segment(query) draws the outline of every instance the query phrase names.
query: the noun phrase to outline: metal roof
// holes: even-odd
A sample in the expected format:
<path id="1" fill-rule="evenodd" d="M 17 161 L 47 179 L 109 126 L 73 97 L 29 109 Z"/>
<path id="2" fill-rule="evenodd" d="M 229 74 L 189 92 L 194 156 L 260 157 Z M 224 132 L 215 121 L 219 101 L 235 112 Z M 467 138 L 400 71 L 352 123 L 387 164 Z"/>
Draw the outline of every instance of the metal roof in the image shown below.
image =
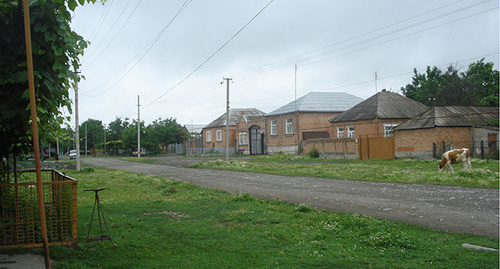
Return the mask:
<path id="1" fill-rule="evenodd" d="M 240 119 L 242 115 L 249 116 L 263 116 L 266 114 L 265 113 L 255 108 L 234 108 L 229 110 L 229 125 L 232 126 L 236 125 Z M 226 126 L 226 113 L 223 114 L 216 119 L 204 127 L 205 128 L 217 127 Z"/>
<path id="2" fill-rule="evenodd" d="M 387 92 L 383 91 L 376 94 L 329 121 L 332 122 L 342 122 L 364 120 L 368 120 L 376 118 L 383 119 L 407 119 L 412 118 L 421 113 L 422 113 L 430 108 L 414 100 L 393 92 Z"/>
<path id="3" fill-rule="evenodd" d="M 270 116 L 281 115 L 296 112 L 344 112 L 364 100 L 363 99 L 344 92 L 310 92 L 304 96 L 281 107 L 265 115 Z"/>
<path id="4" fill-rule="evenodd" d="M 461 127 L 474 126 L 479 127 L 488 125 L 487 120 L 499 119 L 498 108 L 496 107 L 485 107 L 463 106 L 447 106 L 443 107 L 434 107 L 419 115 L 399 125 L 395 130 L 402 130 L 421 129 L 439 127 Z"/>

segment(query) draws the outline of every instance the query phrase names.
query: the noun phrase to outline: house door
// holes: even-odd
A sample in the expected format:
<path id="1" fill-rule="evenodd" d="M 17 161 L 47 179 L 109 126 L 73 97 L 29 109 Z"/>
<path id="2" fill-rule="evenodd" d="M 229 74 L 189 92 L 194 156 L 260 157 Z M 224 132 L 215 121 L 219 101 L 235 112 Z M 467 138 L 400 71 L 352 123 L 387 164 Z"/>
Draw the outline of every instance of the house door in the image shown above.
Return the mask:
<path id="1" fill-rule="evenodd" d="M 253 126 L 249 129 L 250 133 L 250 154 L 253 155 L 262 155 L 263 153 L 263 135 L 261 131 L 261 128 L 257 126 Z"/>

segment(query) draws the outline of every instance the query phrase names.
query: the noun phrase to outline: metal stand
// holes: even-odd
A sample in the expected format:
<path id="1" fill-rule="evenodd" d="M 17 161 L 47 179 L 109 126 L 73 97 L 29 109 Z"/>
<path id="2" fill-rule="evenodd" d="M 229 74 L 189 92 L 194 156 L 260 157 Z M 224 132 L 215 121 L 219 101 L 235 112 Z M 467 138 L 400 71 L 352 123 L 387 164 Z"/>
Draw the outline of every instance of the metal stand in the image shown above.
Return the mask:
<path id="1" fill-rule="evenodd" d="M 94 191 L 95 193 L 95 199 L 93 211 L 89 227 L 86 241 L 88 242 L 99 241 L 103 241 L 108 240 L 112 241 L 110 234 L 109 228 L 105 219 L 101 204 L 100 204 L 98 192 L 103 190 L 110 189 L 108 188 L 102 188 L 98 189 L 88 189 L 83 191 Z M 93 237 L 89 237 L 96 209 L 97 206 L 97 215 L 99 222 L 100 235 L 98 236 Z M 107 231 L 107 236 L 103 234 L 103 230 L 102 226 L 103 222 L 105 226 Z"/>

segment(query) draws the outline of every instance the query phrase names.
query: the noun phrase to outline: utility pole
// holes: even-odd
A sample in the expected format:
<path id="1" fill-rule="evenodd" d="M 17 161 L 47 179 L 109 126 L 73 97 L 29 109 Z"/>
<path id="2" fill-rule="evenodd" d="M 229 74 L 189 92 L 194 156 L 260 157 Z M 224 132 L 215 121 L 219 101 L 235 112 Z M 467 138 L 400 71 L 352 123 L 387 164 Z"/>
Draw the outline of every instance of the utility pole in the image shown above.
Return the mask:
<path id="1" fill-rule="evenodd" d="M 138 123 L 137 121 L 138 127 L 137 126 L 138 133 L 138 150 L 137 157 L 140 158 L 141 154 L 140 137 L 140 98 L 138 94 L 138 105 L 137 103 L 138 109 Z"/>
<path id="2" fill-rule="evenodd" d="M 375 84 L 376 94 L 378 92 L 378 88 L 377 84 L 378 76 L 377 72 L 375 72 Z"/>
<path id="3" fill-rule="evenodd" d="M 80 172 L 80 149 L 79 124 L 79 112 L 78 85 L 78 81 L 79 79 L 78 74 L 81 73 L 77 70 L 75 70 L 76 77 L 75 84 L 75 130 L 76 150 L 76 170 Z"/>
<path id="4" fill-rule="evenodd" d="M 104 124 L 104 156 L 106 156 L 106 124 Z"/>
<path id="5" fill-rule="evenodd" d="M 231 79 L 233 78 L 228 78 L 224 77 L 223 80 L 226 80 L 227 87 L 226 98 L 226 104 L 227 102 L 226 111 L 226 153 L 226 158 L 225 156 L 226 161 L 229 161 L 229 117 L 230 119 L 229 114 L 230 105 L 229 98 L 229 81 L 233 80 Z M 223 83 L 225 82 L 221 82 L 221 84 Z"/>
<path id="6" fill-rule="evenodd" d="M 83 155 L 87 155 L 88 150 L 87 145 L 87 138 L 88 140 L 87 135 L 87 124 L 85 124 L 85 154 Z"/>

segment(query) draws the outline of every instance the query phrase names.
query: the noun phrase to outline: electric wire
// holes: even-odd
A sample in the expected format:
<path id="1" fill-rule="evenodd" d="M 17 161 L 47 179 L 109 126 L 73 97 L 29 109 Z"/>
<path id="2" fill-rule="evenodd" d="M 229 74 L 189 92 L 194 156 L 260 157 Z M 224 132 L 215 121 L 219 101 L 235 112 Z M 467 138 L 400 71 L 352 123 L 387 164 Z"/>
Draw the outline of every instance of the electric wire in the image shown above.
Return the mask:
<path id="1" fill-rule="evenodd" d="M 145 106 L 144 108 L 149 106 L 156 102 L 166 95 L 167 94 L 172 91 L 176 88 L 186 80 L 203 66 L 210 60 L 228 44 L 240 33 L 253 21 L 275 0 L 271 0 L 254 16 L 228 40 L 219 48 L 197 67 L 192 71 L 184 78 L 171 88 L 154 100 Z"/>
<path id="2" fill-rule="evenodd" d="M 109 91 L 128 75 L 134 68 L 147 54 L 153 47 L 173 22 L 185 9 L 193 0 L 186 0 L 184 3 L 174 16 L 169 22 L 153 39 L 148 45 L 141 50 L 139 54 L 138 54 L 123 68 L 113 75 L 113 77 L 115 76 L 125 68 L 132 62 L 133 62 L 135 58 L 139 57 L 138 59 L 126 73 L 119 79 L 113 84 L 105 90 L 97 94 L 93 95 L 86 95 L 89 97 L 95 97 L 103 94 Z M 107 82 L 111 80 L 111 78 L 106 81 Z"/>

